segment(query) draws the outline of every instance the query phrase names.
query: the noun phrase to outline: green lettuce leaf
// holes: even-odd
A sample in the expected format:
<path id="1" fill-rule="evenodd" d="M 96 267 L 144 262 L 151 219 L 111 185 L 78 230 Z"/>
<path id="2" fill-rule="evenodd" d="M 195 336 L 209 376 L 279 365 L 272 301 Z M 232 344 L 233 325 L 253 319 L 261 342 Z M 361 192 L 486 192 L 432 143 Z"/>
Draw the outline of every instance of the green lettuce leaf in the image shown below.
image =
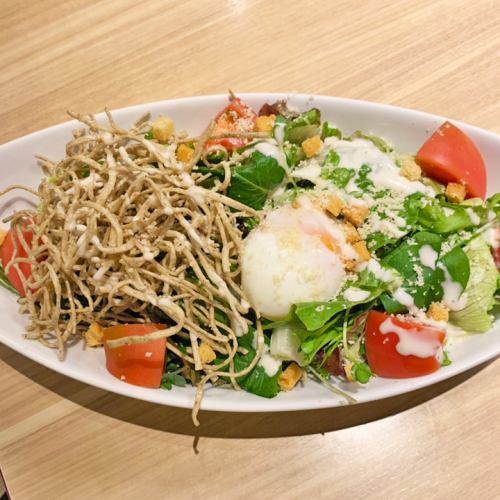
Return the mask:
<path id="1" fill-rule="evenodd" d="M 284 169 L 279 165 L 276 159 L 255 151 L 242 165 L 234 168 L 232 172 L 231 184 L 228 190 L 228 195 L 232 198 L 240 202 L 257 210 L 262 209 L 270 192 L 274 190 L 283 180 L 285 173 Z"/>
<path id="2" fill-rule="evenodd" d="M 459 311 L 454 311 L 450 312 L 450 322 L 455 325 L 469 332 L 480 333 L 487 331 L 492 325 L 493 317 L 488 313 L 492 308 L 494 304 L 494 295 L 496 291 L 498 273 L 488 244 L 483 239 L 479 238 L 471 243 L 466 253 L 470 263 L 470 278 L 465 290 L 467 297 L 467 304 L 465 308 Z"/>

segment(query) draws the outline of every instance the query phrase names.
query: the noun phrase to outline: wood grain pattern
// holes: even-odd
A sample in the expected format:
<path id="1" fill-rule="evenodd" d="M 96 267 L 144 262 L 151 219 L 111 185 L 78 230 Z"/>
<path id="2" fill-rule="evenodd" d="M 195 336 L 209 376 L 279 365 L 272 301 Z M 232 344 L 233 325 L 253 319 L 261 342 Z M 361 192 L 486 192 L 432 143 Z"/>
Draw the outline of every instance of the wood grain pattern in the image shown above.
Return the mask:
<path id="1" fill-rule="evenodd" d="M 236 91 L 295 91 L 351 97 L 399 105 L 450 116 L 500 133 L 500 11 L 496 0 L 348 1 L 324 2 L 317 0 L 286 2 L 282 0 L 171 1 L 2 0 L 0 15 L 0 143 L 65 120 L 65 110 L 97 111 L 173 97 L 224 92 L 229 86 Z M 500 392 L 500 360 L 423 391 L 351 408 L 278 414 L 243 414 L 203 413 L 203 426 L 195 431 L 186 410 L 157 406 L 106 393 L 54 373 L 1 346 L 0 377 L 0 465 L 13 499 L 151 498 L 300 498 L 307 494 L 320 498 L 499 498 Z"/>

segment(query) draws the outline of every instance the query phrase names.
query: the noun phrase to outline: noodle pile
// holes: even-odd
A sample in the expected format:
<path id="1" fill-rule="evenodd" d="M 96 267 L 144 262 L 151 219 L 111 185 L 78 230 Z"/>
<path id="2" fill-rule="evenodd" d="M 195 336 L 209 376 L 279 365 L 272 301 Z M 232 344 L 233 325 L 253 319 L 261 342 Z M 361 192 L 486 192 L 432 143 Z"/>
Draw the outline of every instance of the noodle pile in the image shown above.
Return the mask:
<path id="1" fill-rule="evenodd" d="M 108 112 L 109 126 L 101 126 L 93 116 L 71 114 L 87 127 L 73 132 L 74 137 L 67 145 L 65 158 L 57 163 L 41 157 L 45 177 L 38 189 L 39 203 L 37 209 L 20 211 L 7 218 L 27 256 L 21 258 L 18 247 L 5 272 L 14 266 L 23 281 L 27 296 L 19 299 L 21 311 L 29 315 L 31 323 L 27 330 L 27 338 L 38 340 L 48 347 L 56 348 L 63 360 L 66 345 L 77 342 L 93 321 L 104 327 L 118 324 L 155 322 L 158 315 L 163 316 L 166 329 L 141 337 L 129 337 L 108 343 L 112 347 L 167 337 L 167 350 L 182 359 L 185 365 L 197 373 L 197 393 L 193 413 L 195 424 L 205 382 L 216 382 L 221 375 L 238 389 L 236 378 L 251 371 L 261 356 L 264 344 L 260 320 L 256 320 L 257 354 L 245 371 L 235 373 L 233 363 L 234 355 L 239 351 L 237 335 L 247 332 L 249 305 L 240 286 L 240 267 L 238 258 L 242 243 L 242 233 L 237 224 L 238 218 L 259 216 L 258 212 L 224 195 L 231 177 L 231 161 L 222 161 L 225 178 L 203 188 L 210 174 L 198 173 L 195 165 L 203 155 L 205 141 L 210 138 L 211 127 L 200 137 L 192 139 L 177 135 L 164 145 L 145 139 L 144 134 L 150 128 L 149 117 L 143 117 L 129 130 L 119 129 Z M 220 365 L 203 365 L 198 346 L 203 342 L 226 358 Z M 175 156 L 179 142 L 195 142 L 194 156 L 189 163 L 181 163 Z M 32 275 L 26 279 L 18 266 L 32 265 Z M 177 342 L 181 337 L 190 347 L 181 350 Z M 230 319 L 230 324 L 220 320 L 220 312 Z M 24 235 L 32 232 L 32 242 L 28 242 Z"/>

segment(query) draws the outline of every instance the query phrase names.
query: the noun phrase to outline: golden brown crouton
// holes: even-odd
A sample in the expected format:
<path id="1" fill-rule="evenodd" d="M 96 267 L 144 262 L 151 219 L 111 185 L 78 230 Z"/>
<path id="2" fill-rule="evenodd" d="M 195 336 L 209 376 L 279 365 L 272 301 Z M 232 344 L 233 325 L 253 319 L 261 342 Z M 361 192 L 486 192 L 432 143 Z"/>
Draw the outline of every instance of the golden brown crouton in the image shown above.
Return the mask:
<path id="1" fill-rule="evenodd" d="M 404 177 L 411 181 L 416 181 L 420 179 L 422 174 L 421 168 L 412 158 L 406 157 L 403 161 L 402 165 L 400 169 L 399 174 Z"/>
<path id="2" fill-rule="evenodd" d="M 464 201 L 466 194 L 466 189 L 464 185 L 457 183 L 451 182 L 448 183 L 445 191 L 445 195 L 448 201 L 452 203 L 460 203 Z"/>
<path id="3" fill-rule="evenodd" d="M 268 116 L 265 115 L 257 117 L 256 122 L 256 127 L 257 131 L 262 132 L 271 132 L 273 128 L 276 117 L 274 114 L 272 114 Z"/>
<path id="4" fill-rule="evenodd" d="M 92 347 L 97 347 L 103 345 L 103 329 L 100 325 L 96 323 L 92 323 L 84 334 L 85 341 L 87 346 Z"/>
<path id="5" fill-rule="evenodd" d="M 215 360 L 216 359 L 216 355 L 214 351 L 210 345 L 206 343 L 202 342 L 199 347 L 198 350 L 200 358 L 202 364 L 208 364 Z"/>
<path id="6" fill-rule="evenodd" d="M 184 144 L 180 144 L 177 149 L 176 154 L 177 159 L 182 162 L 184 163 L 188 163 L 192 158 L 195 151 L 188 146 Z"/>
<path id="7" fill-rule="evenodd" d="M 304 370 L 299 365 L 295 363 L 291 363 L 281 374 L 278 379 L 278 383 L 281 389 L 285 391 L 288 391 L 294 388 L 297 383 L 303 375 Z"/>
<path id="8" fill-rule="evenodd" d="M 157 118 L 153 121 L 151 130 L 154 138 L 158 140 L 161 143 L 166 143 L 171 136 L 173 135 L 174 131 L 174 121 L 170 118 L 161 116 Z"/>
<path id="9" fill-rule="evenodd" d="M 449 317 L 449 312 L 447 307 L 440 303 L 432 303 L 429 308 L 427 312 L 427 316 L 432 319 L 438 321 L 448 321 Z"/>
<path id="10" fill-rule="evenodd" d="M 370 260 L 371 257 L 369 252 L 364 241 L 359 241 L 357 242 L 356 242 L 352 245 L 354 249 L 358 255 L 358 262 L 362 262 Z"/>
<path id="11" fill-rule="evenodd" d="M 325 206 L 326 211 L 328 212 L 335 217 L 339 216 L 341 212 L 343 207 L 345 206 L 344 201 L 337 196 L 335 195 L 330 195 L 326 201 Z"/>
<path id="12" fill-rule="evenodd" d="M 321 146 L 321 139 L 319 135 L 314 136 L 303 141 L 301 145 L 306 157 L 310 158 L 318 154 L 320 150 Z"/>
<path id="13" fill-rule="evenodd" d="M 349 243 L 353 243 L 358 241 L 361 239 L 359 234 L 355 227 L 349 222 L 348 221 L 344 221 L 342 228 L 344 232 L 346 240 Z"/>
<path id="14" fill-rule="evenodd" d="M 2 245 L 7 235 L 8 231 L 3 229 L 0 229 L 0 246 Z"/>
<path id="15" fill-rule="evenodd" d="M 347 220 L 355 226 L 360 226 L 365 220 L 368 216 L 369 210 L 366 206 L 360 205 L 354 205 L 350 207 L 346 207 L 342 209 L 342 213 L 346 220 Z"/>

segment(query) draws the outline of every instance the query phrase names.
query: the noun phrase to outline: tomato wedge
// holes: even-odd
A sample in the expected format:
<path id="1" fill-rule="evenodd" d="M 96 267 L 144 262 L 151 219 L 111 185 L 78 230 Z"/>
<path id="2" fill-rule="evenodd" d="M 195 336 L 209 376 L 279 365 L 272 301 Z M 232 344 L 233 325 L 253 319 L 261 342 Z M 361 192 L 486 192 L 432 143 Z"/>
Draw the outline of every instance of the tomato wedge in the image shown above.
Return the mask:
<path id="1" fill-rule="evenodd" d="M 164 329 L 166 325 L 158 324 L 127 324 L 104 328 L 103 333 L 107 369 L 114 376 L 127 383 L 144 387 L 159 388 L 163 373 L 166 350 L 166 339 L 161 339 L 141 344 L 133 344 L 110 349 L 106 341 L 130 336 L 143 335 Z"/>
<path id="2" fill-rule="evenodd" d="M 221 133 L 242 132 L 251 132 L 255 130 L 255 125 L 257 116 L 253 109 L 237 97 L 232 99 L 230 103 L 219 113 L 215 119 L 215 126 L 213 132 L 215 134 Z M 222 145 L 229 151 L 240 148 L 247 144 L 249 140 L 243 138 L 230 137 L 226 138 L 208 140 L 206 146 L 207 148 L 216 145 Z"/>
<path id="3" fill-rule="evenodd" d="M 409 320 L 403 321 L 397 318 L 378 311 L 369 311 L 365 329 L 365 346 L 368 363 L 372 371 L 380 377 L 389 378 L 407 378 L 421 376 L 435 372 L 440 368 L 445 336 L 445 331 Z"/>
<path id="4" fill-rule="evenodd" d="M 26 258 L 27 254 L 18 237 L 12 230 L 9 230 L 2 244 L 1 251 L 1 257 L 2 267 L 5 269 L 9 263 L 14 259 L 14 248 L 17 247 L 16 258 Z M 22 279 L 17 270 L 12 266 L 8 271 L 7 276 L 10 282 L 19 293 L 21 296 L 25 296 L 26 294 Z M 21 274 L 27 279 L 31 276 L 32 270 L 31 264 L 22 262 L 18 264 Z M 28 246 L 32 246 L 33 234 L 31 231 L 24 230 L 22 234 L 25 241 Z"/>
<path id="5" fill-rule="evenodd" d="M 442 183 L 455 182 L 464 184 L 467 192 L 467 197 L 479 197 L 484 199 L 486 195 L 486 169 L 481 154 L 471 139 L 457 127 L 446 120 L 423 145 L 417 153 L 416 162 L 428 176 Z"/>

